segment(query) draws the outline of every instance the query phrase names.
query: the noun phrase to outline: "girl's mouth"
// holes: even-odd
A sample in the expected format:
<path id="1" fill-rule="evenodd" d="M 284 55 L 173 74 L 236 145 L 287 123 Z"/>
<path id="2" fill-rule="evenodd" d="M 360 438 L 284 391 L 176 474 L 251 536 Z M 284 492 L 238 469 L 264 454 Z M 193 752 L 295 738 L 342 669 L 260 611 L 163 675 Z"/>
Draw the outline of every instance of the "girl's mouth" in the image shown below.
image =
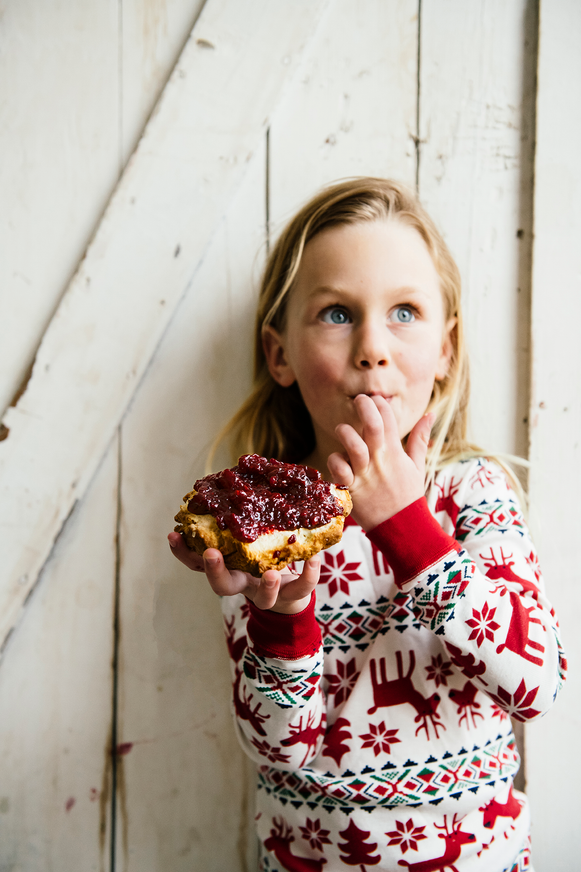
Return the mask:
<path id="1" fill-rule="evenodd" d="M 373 391 L 369 392 L 360 392 L 354 395 L 350 395 L 350 399 L 353 400 L 358 396 L 363 395 L 368 396 L 372 398 L 375 396 L 380 396 L 388 402 L 391 402 L 393 399 L 393 395 L 389 395 L 378 391 Z"/>

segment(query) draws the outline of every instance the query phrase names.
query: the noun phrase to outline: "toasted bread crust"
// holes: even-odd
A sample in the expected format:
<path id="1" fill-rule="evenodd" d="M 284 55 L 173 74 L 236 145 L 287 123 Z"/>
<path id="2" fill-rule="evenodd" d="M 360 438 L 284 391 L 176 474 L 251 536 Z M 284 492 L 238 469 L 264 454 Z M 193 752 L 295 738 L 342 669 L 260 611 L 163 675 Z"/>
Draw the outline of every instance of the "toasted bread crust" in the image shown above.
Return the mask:
<path id="1" fill-rule="evenodd" d="M 198 515 L 188 512 L 187 505 L 197 491 L 187 493 L 175 519 L 178 524 L 174 531 L 183 533 L 187 546 L 201 555 L 208 548 L 217 548 L 223 554 L 227 568 L 243 570 L 258 578 L 269 569 L 282 569 L 294 561 L 306 560 L 323 549 L 337 543 L 341 539 L 345 518 L 351 512 L 352 502 L 348 490 L 331 485 L 332 492 L 343 508 L 344 514 L 338 515 L 325 525 L 311 529 L 303 528 L 282 531 L 278 530 L 263 534 L 250 543 L 237 540 L 228 529 L 221 531 L 212 515 Z M 288 542 L 294 536 L 296 541 Z"/>

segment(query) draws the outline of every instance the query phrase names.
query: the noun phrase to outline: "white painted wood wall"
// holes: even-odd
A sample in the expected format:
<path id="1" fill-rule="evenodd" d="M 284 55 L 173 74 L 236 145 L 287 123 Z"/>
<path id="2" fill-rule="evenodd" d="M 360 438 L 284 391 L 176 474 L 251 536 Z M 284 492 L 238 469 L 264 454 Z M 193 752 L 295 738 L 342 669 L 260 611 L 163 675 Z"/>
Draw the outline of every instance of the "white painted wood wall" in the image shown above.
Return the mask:
<path id="1" fill-rule="evenodd" d="M 579 167 L 581 84 L 581 8 L 575 0 L 540 0 L 499 0 L 332 0 L 311 5 L 312 25 L 297 41 L 260 140 L 219 216 L 206 228 L 211 240 L 187 277 L 186 290 L 148 364 L 120 424 L 112 412 L 101 432 L 115 433 L 107 449 L 93 448 L 94 477 L 75 505 L 6 645 L 0 668 L 0 869 L 18 872 L 254 870 L 251 770 L 236 746 L 228 709 L 228 675 L 218 605 L 206 587 L 172 559 L 164 540 L 180 498 L 203 469 L 207 444 L 247 391 L 251 369 L 248 342 L 256 280 L 268 241 L 306 197 L 327 181 L 354 174 L 390 175 L 419 186 L 420 196 L 442 228 L 461 268 L 472 358 L 474 439 L 492 449 L 531 456 L 531 516 L 552 598 L 561 619 L 572 674 L 554 711 L 526 730 L 526 778 L 533 811 L 534 864 L 537 872 L 578 869 L 576 776 L 581 767 L 572 745 L 580 724 L 579 634 L 574 622 L 581 609 L 575 544 L 580 518 L 581 347 L 577 339 L 580 298 L 581 171 Z M 45 360 L 55 322 L 67 326 L 72 292 L 61 299 L 204 4 L 202 0 L 88 0 L 75 4 L 46 0 L 5 0 L 0 25 L 0 407 L 6 408 L 21 386 L 47 329 L 37 360 Z M 278 0 L 207 0 L 204 14 L 228 43 L 223 62 L 243 63 L 246 45 L 228 39 L 228 24 L 242 14 L 265 47 L 255 63 L 267 64 L 269 47 L 261 30 L 273 8 L 284 25 L 290 6 Z M 30 433 L 68 429 L 31 399 L 41 376 L 38 365 L 23 396 L 6 416 L 0 455 L 19 458 L 15 422 L 28 416 Z M 143 166 L 143 148 L 135 155 L 107 214 L 122 225 L 121 195 Z M 161 300 L 175 281 L 170 261 L 152 292 Z M 6 512 L 0 534 L 8 551 L 24 525 L 11 529 Z M 23 600 L 34 579 L 15 580 L 8 603 Z M 26 517 L 29 495 L 15 491 L 13 517 Z M 54 470 L 40 467 L 34 486 L 54 481 Z M 196 82 L 200 94 L 212 97 L 213 78 Z M 196 29 L 199 50 L 219 54 Z M 10 480 L 28 487 L 24 465 Z M 33 547 L 42 535 L 32 528 L 24 537 Z M 91 346 L 90 337 L 71 336 L 71 344 Z M 176 94 L 179 69 L 165 90 Z M 210 196 L 218 184 L 216 173 L 207 180 Z M 147 135 L 159 133 L 159 112 Z M 38 457 L 47 450 L 39 434 Z"/>

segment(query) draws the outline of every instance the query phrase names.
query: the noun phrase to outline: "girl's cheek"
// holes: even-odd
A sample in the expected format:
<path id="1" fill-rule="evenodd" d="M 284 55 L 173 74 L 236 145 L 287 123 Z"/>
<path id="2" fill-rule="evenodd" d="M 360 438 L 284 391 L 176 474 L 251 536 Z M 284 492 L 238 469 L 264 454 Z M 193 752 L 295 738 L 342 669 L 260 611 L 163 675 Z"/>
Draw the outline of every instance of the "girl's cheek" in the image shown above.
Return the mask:
<path id="1" fill-rule="evenodd" d="M 340 368 L 340 364 L 333 354 L 326 352 L 319 348 L 313 348 L 309 347 L 302 350 L 300 357 L 300 366 L 304 377 L 316 384 L 322 381 L 326 383 L 336 378 Z"/>

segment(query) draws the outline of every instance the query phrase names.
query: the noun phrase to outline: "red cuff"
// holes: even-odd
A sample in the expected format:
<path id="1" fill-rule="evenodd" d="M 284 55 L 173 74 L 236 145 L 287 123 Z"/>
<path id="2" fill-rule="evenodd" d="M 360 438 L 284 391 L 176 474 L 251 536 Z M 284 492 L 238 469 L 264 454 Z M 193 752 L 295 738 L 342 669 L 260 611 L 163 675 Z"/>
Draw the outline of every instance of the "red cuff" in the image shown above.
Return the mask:
<path id="1" fill-rule="evenodd" d="M 394 572 L 396 585 L 400 587 L 440 560 L 452 550 L 460 551 L 460 545 L 444 531 L 429 510 L 426 499 L 422 497 L 370 531 L 366 535 L 385 555 Z"/>
<path id="2" fill-rule="evenodd" d="M 314 613 L 316 596 L 314 590 L 309 605 L 300 613 L 287 615 L 257 608 L 253 603 L 249 601 L 250 615 L 247 626 L 247 632 L 253 642 L 254 650 L 258 655 L 286 660 L 293 660 L 313 655 L 317 652 L 321 644 L 321 632 Z"/>

